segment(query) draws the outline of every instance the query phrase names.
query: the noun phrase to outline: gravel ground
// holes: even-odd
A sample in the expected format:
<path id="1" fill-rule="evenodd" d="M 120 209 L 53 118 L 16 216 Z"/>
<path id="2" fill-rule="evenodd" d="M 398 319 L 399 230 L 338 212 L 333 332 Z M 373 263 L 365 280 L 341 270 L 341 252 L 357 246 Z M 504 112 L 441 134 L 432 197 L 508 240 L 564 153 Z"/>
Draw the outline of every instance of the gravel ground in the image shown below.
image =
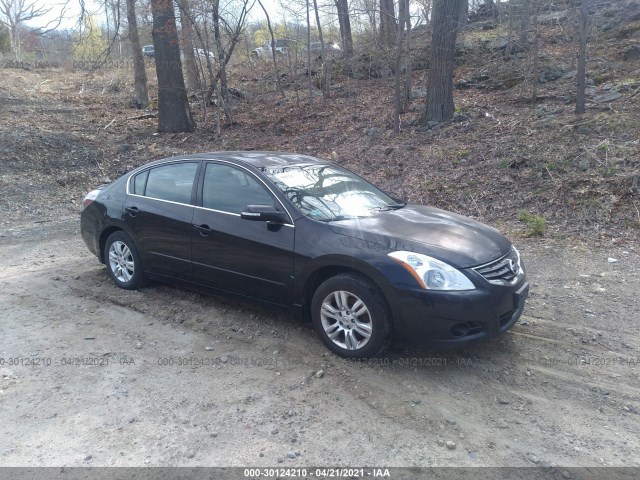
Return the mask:
<path id="1" fill-rule="evenodd" d="M 640 466 L 637 454 L 640 442 L 637 314 L 639 310 L 640 260 L 633 250 L 601 251 L 584 247 L 527 241 L 520 245 L 532 282 L 532 297 L 520 322 L 503 337 L 456 353 L 392 351 L 367 363 L 348 362 L 326 351 L 309 326 L 297 324 L 284 315 L 249 304 L 156 284 L 134 292 L 117 289 L 108 278 L 105 269 L 86 249 L 79 236 L 77 219 L 69 216 L 45 228 L 31 224 L 17 225 L 0 239 L 0 409 L 4 412 L 0 451 L 1 466 L 291 466 L 318 465 L 451 466 Z"/>

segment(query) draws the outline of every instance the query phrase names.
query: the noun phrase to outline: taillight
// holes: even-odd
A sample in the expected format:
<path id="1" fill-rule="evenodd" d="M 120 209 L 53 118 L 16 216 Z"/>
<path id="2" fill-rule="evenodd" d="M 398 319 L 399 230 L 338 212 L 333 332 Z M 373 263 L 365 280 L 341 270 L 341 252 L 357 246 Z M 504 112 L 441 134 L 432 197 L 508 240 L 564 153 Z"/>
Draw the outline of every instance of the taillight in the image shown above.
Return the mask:
<path id="1" fill-rule="evenodd" d="M 95 189 L 86 194 L 83 200 L 82 205 L 82 209 L 84 209 L 96 199 L 100 192 L 100 189 Z"/>

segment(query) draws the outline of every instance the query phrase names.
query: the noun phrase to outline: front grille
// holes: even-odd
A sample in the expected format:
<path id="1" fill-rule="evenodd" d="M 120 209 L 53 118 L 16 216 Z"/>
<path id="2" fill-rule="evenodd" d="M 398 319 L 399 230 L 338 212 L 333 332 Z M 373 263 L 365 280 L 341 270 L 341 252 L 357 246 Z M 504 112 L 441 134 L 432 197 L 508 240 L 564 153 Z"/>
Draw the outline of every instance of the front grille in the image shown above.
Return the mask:
<path id="1" fill-rule="evenodd" d="M 475 271 L 481 275 L 488 281 L 493 284 L 501 285 L 510 284 L 517 278 L 521 271 L 519 252 L 512 247 L 511 251 L 506 255 L 495 260 L 487 264 L 474 268 Z"/>

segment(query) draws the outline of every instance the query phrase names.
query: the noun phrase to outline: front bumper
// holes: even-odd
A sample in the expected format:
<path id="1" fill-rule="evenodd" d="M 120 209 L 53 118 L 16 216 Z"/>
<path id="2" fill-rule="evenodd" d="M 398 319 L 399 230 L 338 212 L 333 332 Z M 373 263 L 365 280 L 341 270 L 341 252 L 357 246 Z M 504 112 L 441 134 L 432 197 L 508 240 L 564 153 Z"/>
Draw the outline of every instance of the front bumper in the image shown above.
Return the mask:
<path id="1" fill-rule="evenodd" d="M 394 342 L 397 346 L 442 349 L 455 349 L 474 342 L 494 337 L 505 332 L 514 325 L 522 314 L 529 291 L 526 275 L 522 275 L 514 285 L 506 286 L 488 285 L 484 288 L 471 291 L 436 292 L 417 288 L 392 288 L 395 299 L 391 304 L 394 318 Z"/>

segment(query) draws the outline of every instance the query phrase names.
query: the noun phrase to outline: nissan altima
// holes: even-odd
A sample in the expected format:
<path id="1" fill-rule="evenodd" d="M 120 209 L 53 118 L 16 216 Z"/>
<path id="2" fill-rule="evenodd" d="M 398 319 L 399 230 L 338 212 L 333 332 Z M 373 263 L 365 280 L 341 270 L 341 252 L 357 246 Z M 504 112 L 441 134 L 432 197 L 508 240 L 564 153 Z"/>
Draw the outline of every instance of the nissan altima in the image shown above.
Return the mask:
<path id="1" fill-rule="evenodd" d="M 232 294 L 286 307 L 301 320 L 310 320 L 323 343 L 337 355 L 354 358 L 374 357 L 391 344 L 421 348 L 457 348 L 468 343 L 496 336 L 512 327 L 523 311 L 529 288 L 521 255 L 508 239 L 493 228 L 463 216 L 435 208 L 401 202 L 343 167 L 305 155 L 265 152 L 220 152 L 167 158 L 139 167 L 117 180 L 88 193 L 82 202 L 81 233 L 87 247 L 97 256 L 116 285 L 124 289 L 137 289 L 145 279 L 185 283 L 201 289 Z"/>

